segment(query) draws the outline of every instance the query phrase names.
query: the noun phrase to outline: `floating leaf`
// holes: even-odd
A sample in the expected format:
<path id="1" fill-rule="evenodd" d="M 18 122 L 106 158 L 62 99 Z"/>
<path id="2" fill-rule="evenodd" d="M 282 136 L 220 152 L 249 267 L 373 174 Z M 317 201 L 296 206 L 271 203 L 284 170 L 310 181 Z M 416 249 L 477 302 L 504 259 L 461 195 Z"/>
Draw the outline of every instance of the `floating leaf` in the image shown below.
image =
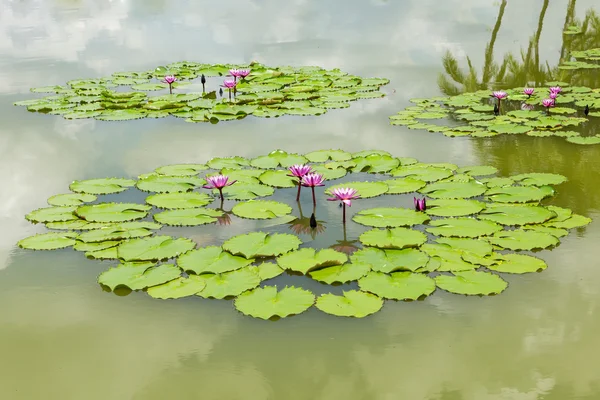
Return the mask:
<path id="1" fill-rule="evenodd" d="M 254 260 L 231 255 L 230 253 L 224 251 L 218 246 L 210 246 L 190 251 L 180 256 L 177 261 L 179 266 L 187 272 L 190 271 L 196 274 L 211 273 L 216 274 L 236 270 L 251 264 Z"/>
<path id="2" fill-rule="evenodd" d="M 160 285 L 150 287 L 147 292 L 151 297 L 159 299 L 177 299 L 191 296 L 196 294 L 204 289 L 206 285 L 204 278 L 193 275 L 186 277 L 180 277 Z"/>
<path id="3" fill-rule="evenodd" d="M 547 268 L 546 263 L 542 260 L 533 256 L 517 254 L 506 254 L 497 256 L 501 260 L 499 263 L 488 266 L 489 269 L 498 272 L 519 274 L 542 271 Z"/>
<path id="4" fill-rule="evenodd" d="M 286 204 L 274 201 L 255 200 L 251 200 L 246 202 L 236 204 L 232 209 L 232 212 L 236 215 L 240 217 L 252 219 L 270 219 L 283 216 L 291 213 L 292 209 Z"/>
<path id="5" fill-rule="evenodd" d="M 250 183 L 241 183 L 239 182 L 235 184 L 224 188 L 223 191 L 224 198 L 228 200 L 250 200 L 254 199 L 258 197 L 264 197 L 272 195 L 274 192 L 274 188 L 266 185 Z"/>
<path id="6" fill-rule="evenodd" d="M 427 201 L 427 208 L 425 212 L 430 215 L 444 217 L 449 217 L 466 216 L 478 213 L 485 207 L 483 203 L 475 200 L 453 199 L 440 199 L 436 200 Z"/>
<path id="7" fill-rule="evenodd" d="M 18 246 L 25 249 L 34 250 L 52 250 L 65 248 L 73 245 L 76 243 L 77 233 L 73 232 L 51 232 L 49 233 L 39 234 L 25 238 L 18 242 Z"/>
<path id="8" fill-rule="evenodd" d="M 366 291 L 373 293 L 383 298 L 399 300 L 416 300 L 423 296 L 427 296 L 435 291 L 435 284 L 434 280 L 425 275 L 409 272 L 395 272 L 391 274 L 386 274 L 378 272 L 371 272 L 358 281 L 360 289 Z"/>
<path id="9" fill-rule="evenodd" d="M 143 218 L 146 216 L 151 207 L 147 205 L 143 205 L 134 203 L 100 203 L 100 204 L 81 206 L 75 210 L 76 214 L 88 221 L 95 222 L 121 222 L 130 221 Z"/>
<path id="10" fill-rule="evenodd" d="M 82 233 L 78 238 L 80 241 L 89 243 L 94 242 L 101 242 L 109 240 L 119 240 L 143 237 L 152 235 L 153 233 L 150 229 L 157 229 L 161 227 L 161 225 L 149 222 L 124 222 L 126 223 L 112 224 Z"/>
<path id="11" fill-rule="evenodd" d="M 310 271 L 322 267 L 326 267 L 334 265 L 343 265 L 348 259 L 346 254 L 330 249 L 324 249 L 317 252 L 311 248 L 305 248 L 296 251 L 290 252 L 279 257 L 277 260 L 278 265 L 282 268 L 299 272 L 306 274 Z"/>
<path id="12" fill-rule="evenodd" d="M 580 137 L 581 136 L 571 137 L 567 138 L 566 140 L 571 143 L 583 145 L 589 145 L 600 144 L 600 135 L 594 135 L 596 136 Z"/>
<path id="13" fill-rule="evenodd" d="M 441 238 L 437 238 L 436 241 L 438 243 L 447 245 L 456 250 L 475 254 L 483 257 L 492 253 L 492 247 L 490 243 L 482 239 L 460 238 L 452 238 L 445 237 Z M 437 252 L 436 255 L 440 255 Z"/>
<path id="14" fill-rule="evenodd" d="M 74 245 L 73 249 L 77 251 L 90 252 L 94 252 L 104 250 L 118 246 L 122 242 L 119 240 L 113 240 L 98 242 L 83 242 L 78 240 Z"/>
<path id="15" fill-rule="evenodd" d="M 315 298 L 311 292 L 300 288 L 290 287 L 286 287 L 278 292 L 276 286 L 265 286 L 242 294 L 235 300 L 234 304 L 237 310 L 246 315 L 266 320 L 276 316 L 283 318 L 288 316 L 302 313 L 313 305 Z"/>
<path id="16" fill-rule="evenodd" d="M 52 196 L 48 199 L 48 204 L 54 206 L 75 206 L 83 204 L 83 203 L 95 201 L 98 198 L 94 195 L 88 194 L 72 193 L 67 194 L 60 194 Z"/>
<path id="17" fill-rule="evenodd" d="M 332 197 L 333 190 L 337 188 L 351 188 L 357 191 L 361 198 L 369 198 L 378 196 L 387 192 L 388 187 L 385 183 L 381 182 L 347 182 L 339 184 L 330 187 L 324 192 Z"/>
<path id="18" fill-rule="evenodd" d="M 493 236 L 488 238 L 491 243 L 502 248 L 516 251 L 519 250 L 525 250 L 542 249 L 558 245 L 559 241 L 557 238 L 547 233 L 518 229 L 520 230 L 516 230 L 496 232 Z"/>
<path id="19" fill-rule="evenodd" d="M 147 287 L 159 285 L 172 280 L 177 279 L 180 275 L 180 269 L 171 264 L 164 264 L 156 266 L 152 263 L 148 262 L 142 262 L 140 263 L 123 263 L 106 271 L 99 275 L 98 280 L 99 283 L 108 287 L 113 291 L 118 287 L 127 287 L 133 290 L 140 290 Z"/>
<path id="20" fill-rule="evenodd" d="M 477 268 L 478 266 L 467 261 L 465 256 L 469 254 L 475 254 L 465 252 L 458 247 L 451 247 L 450 245 L 442 244 L 431 244 L 427 243 L 421 247 L 421 250 L 428 254 L 431 257 L 430 261 L 434 259 L 437 260 L 436 270 L 441 271 L 453 271 L 451 272 L 473 270 Z"/>
<path id="21" fill-rule="evenodd" d="M 221 299 L 226 297 L 237 296 L 246 291 L 257 287 L 260 283 L 260 279 L 257 268 L 243 268 L 220 274 L 203 274 L 202 276 L 205 280 L 206 286 L 203 290 L 197 293 L 199 297 Z"/>
<path id="22" fill-rule="evenodd" d="M 355 157 L 352 159 L 355 163 L 355 165 L 352 169 L 352 172 L 383 173 L 388 172 L 395 168 L 399 167 L 400 160 L 387 155 L 382 155 L 373 154 L 363 157 Z"/>
<path id="23" fill-rule="evenodd" d="M 351 262 L 353 263 L 346 263 L 342 265 L 336 265 L 315 270 L 310 272 L 310 276 L 315 280 L 329 284 L 338 283 L 345 283 L 351 281 L 357 280 L 366 275 L 372 268 L 366 264 Z"/>
<path id="24" fill-rule="evenodd" d="M 384 183 L 388 186 L 388 190 L 385 194 L 398 194 L 409 193 L 417 191 L 422 188 L 426 186 L 426 182 L 418 179 L 408 178 L 397 178 L 399 179 L 394 179 L 382 181 Z"/>
<path id="25" fill-rule="evenodd" d="M 516 203 L 537 202 L 554 194 L 554 190 L 549 186 L 536 187 L 534 186 L 509 186 L 505 187 L 490 188 L 485 194 L 491 201 L 503 203 Z"/>
<path id="26" fill-rule="evenodd" d="M 194 192 L 175 192 L 171 193 L 162 193 L 149 196 L 145 200 L 149 204 L 159 208 L 170 209 L 181 209 L 202 207 L 211 203 L 215 199 L 207 194 Z"/>
<path id="27" fill-rule="evenodd" d="M 203 179 L 196 177 L 170 176 L 161 175 L 151 175 L 138 181 L 136 185 L 138 189 L 149 192 L 169 193 L 172 192 L 185 192 L 190 191 L 197 187 L 204 185 L 206 183 Z"/>
<path id="28" fill-rule="evenodd" d="M 315 306 L 320 310 L 328 314 L 339 316 L 362 318 L 379 311 L 383 305 L 383 300 L 375 295 L 369 293 L 352 290 L 350 291 L 344 291 L 342 296 L 338 296 L 333 294 L 325 294 L 317 298 Z"/>
<path id="29" fill-rule="evenodd" d="M 460 168 L 456 171 L 457 173 L 466 174 L 473 176 L 483 176 L 496 174 L 499 170 L 495 167 L 491 166 L 472 166 L 468 167 L 464 167 Z"/>
<path id="30" fill-rule="evenodd" d="M 368 265 L 370 269 L 380 272 L 389 273 L 396 271 L 403 270 L 414 271 L 425 266 L 429 259 L 428 255 L 416 249 L 411 248 L 400 250 L 382 250 L 375 248 L 365 248 L 355 252 L 351 257 L 352 262 L 362 265 Z"/>
<path id="31" fill-rule="evenodd" d="M 486 209 L 481 212 L 478 217 L 480 219 L 492 221 L 504 225 L 513 225 L 538 224 L 547 221 L 556 215 L 555 213 L 543 207 L 536 206 L 509 204 L 489 204 Z"/>
<path id="32" fill-rule="evenodd" d="M 289 176 L 289 172 L 285 170 L 269 170 L 260 175 L 259 178 L 260 182 L 267 185 L 280 188 L 289 188 L 297 186 L 297 178 Z"/>
<path id="33" fill-rule="evenodd" d="M 566 182 L 567 178 L 563 176 L 558 174 L 546 173 L 527 173 L 513 176 L 511 178 L 515 181 L 519 182 L 520 185 L 527 186 L 536 186 L 557 185 Z"/>
<path id="34" fill-rule="evenodd" d="M 233 254 L 240 254 L 247 258 L 268 257 L 281 255 L 290 251 L 297 249 L 302 242 L 297 236 L 289 234 L 269 234 L 262 232 L 253 232 L 248 234 L 240 235 L 231 238 L 223 243 L 223 248 Z"/>
<path id="35" fill-rule="evenodd" d="M 315 151 L 305 154 L 305 156 L 309 161 L 314 162 L 325 162 L 330 160 L 335 161 L 344 161 L 349 160 L 353 157 L 351 154 L 341 150 L 318 150 L 320 151 Z"/>
<path id="36" fill-rule="evenodd" d="M 135 181 L 130 179 L 118 178 L 103 178 L 99 179 L 93 179 L 78 181 L 74 181 L 69 187 L 73 192 L 92 194 L 96 195 L 105 194 L 119 193 L 124 191 L 128 188 L 135 185 Z"/>
<path id="37" fill-rule="evenodd" d="M 465 271 L 461 272 L 455 272 L 453 276 L 445 275 L 440 275 L 435 278 L 435 284 L 440 288 L 449 292 L 453 293 L 469 295 L 485 295 L 498 294 L 506 289 L 507 283 L 497 275 L 488 272 L 470 271 Z"/>
<path id="38" fill-rule="evenodd" d="M 556 221 L 552 220 L 547 222 L 545 225 L 549 227 L 565 229 L 571 229 L 580 227 L 584 226 L 588 224 L 592 221 L 590 218 L 576 214 L 574 214 L 570 217 L 562 221 Z"/>
<path id="39" fill-rule="evenodd" d="M 158 222 L 163 224 L 175 226 L 195 226 L 217 222 L 217 218 L 222 216 L 223 212 L 219 210 L 207 208 L 186 208 L 184 209 L 177 209 L 164 211 L 153 215 L 154 219 Z"/>
<path id="40" fill-rule="evenodd" d="M 396 248 L 400 249 L 410 247 L 417 247 L 426 242 L 427 238 L 422 232 L 405 228 L 394 228 L 392 229 L 374 229 L 367 231 L 360 235 L 359 239 L 364 245 L 382 248 Z"/>
<path id="41" fill-rule="evenodd" d="M 282 274 L 284 270 L 274 263 L 268 262 L 264 262 L 257 266 L 259 276 L 262 281 L 274 278 Z"/>
<path id="42" fill-rule="evenodd" d="M 205 170 L 209 167 L 203 164 L 175 164 L 171 165 L 168 165 L 157 168 L 155 172 L 162 175 L 185 176 L 192 176 L 196 175 L 201 171 Z"/>
<path id="43" fill-rule="evenodd" d="M 303 156 L 297 154 L 289 153 L 282 150 L 275 150 L 267 155 L 259 157 L 251 161 L 250 164 L 254 167 L 259 168 L 270 169 L 280 167 L 288 167 L 295 164 L 303 164 L 308 160 Z"/>
<path id="44" fill-rule="evenodd" d="M 431 167 L 426 165 L 420 164 L 415 164 L 413 165 L 401 166 L 401 167 L 391 171 L 391 175 L 397 177 L 409 177 L 427 182 L 432 182 L 449 177 L 453 174 L 452 171 L 445 168 L 441 168 Z"/>
<path id="45" fill-rule="evenodd" d="M 118 257 L 126 261 L 147 261 L 164 260 L 170 258 L 176 257 L 181 254 L 191 250 L 195 247 L 195 243 L 191 240 L 186 238 L 173 238 L 169 236 L 156 236 L 148 238 L 134 239 L 125 242 L 118 247 Z"/>
<path id="46" fill-rule="evenodd" d="M 220 170 L 218 169 L 228 168 L 237 169 L 242 166 L 246 166 L 250 165 L 249 160 L 242 157 L 237 156 L 235 157 L 217 157 L 212 159 L 207 163 L 210 168 Z"/>
<path id="47" fill-rule="evenodd" d="M 482 194 L 487 190 L 486 186 L 475 181 L 462 182 L 456 181 L 452 181 L 448 182 L 438 182 L 430 184 L 419 190 L 419 192 L 435 199 L 461 199 L 478 196 Z"/>
<path id="48" fill-rule="evenodd" d="M 375 227 L 388 227 L 411 226 L 424 223 L 429 220 L 429 217 L 424 213 L 402 208 L 382 207 L 363 210 L 356 214 L 352 219 L 356 222 L 365 225 Z"/>
<path id="49" fill-rule="evenodd" d="M 78 208 L 75 206 L 61 206 L 57 207 L 52 207 L 42 208 L 32 211 L 24 217 L 29 221 L 36 223 L 43 222 L 58 222 L 63 221 L 76 220 L 77 216 L 73 212 Z"/>
<path id="50" fill-rule="evenodd" d="M 472 238 L 489 235 L 502 230 L 502 226 L 490 221 L 483 221 L 472 218 L 445 218 L 431 221 L 430 224 L 434 228 L 427 228 L 426 231 L 434 235 L 452 237 L 468 237 Z"/>

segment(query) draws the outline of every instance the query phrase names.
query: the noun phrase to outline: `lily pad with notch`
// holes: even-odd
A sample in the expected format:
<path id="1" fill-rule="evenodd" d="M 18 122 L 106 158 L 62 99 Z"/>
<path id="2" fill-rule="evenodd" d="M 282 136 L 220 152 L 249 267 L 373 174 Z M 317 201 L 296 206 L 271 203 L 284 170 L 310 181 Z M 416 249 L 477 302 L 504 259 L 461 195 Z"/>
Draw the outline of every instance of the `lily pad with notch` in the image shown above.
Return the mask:
<path id="1" fill-rule="evenodd" d="M 296 315 L 305 311 L 313 305 L 315 301 L 315 297 L 311 292 L 304 289 L 293 287 L 286 287 L 279 292 L 276 286 L 265 286 L 244 293 L 237 297 L 234 303 L 237 310 L 246 315 L 267 320 L 274 317 L 284 318 L 292 315 Z"/>
<path id="2" fill-rule="evenodd" d="M 324 294 L 318 297 L 315 304 L 316 308 L 328 314 L 345 317 L 349 317 L 362 318 L 377 312 L 383 307 L 383 300 L 379 297 L 373 294 L 361 291 L 351 290 L 349 291 L 344 291 L 341 296 L 333 294 Z"/>

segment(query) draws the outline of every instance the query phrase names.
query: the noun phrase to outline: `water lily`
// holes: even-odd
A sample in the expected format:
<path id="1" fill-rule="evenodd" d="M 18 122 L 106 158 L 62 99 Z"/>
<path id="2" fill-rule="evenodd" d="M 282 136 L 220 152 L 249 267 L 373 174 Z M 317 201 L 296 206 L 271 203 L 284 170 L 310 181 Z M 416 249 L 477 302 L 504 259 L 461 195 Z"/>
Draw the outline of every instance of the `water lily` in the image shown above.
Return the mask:
<path id="1" fill-rule="evenodd" d="M 168 75 L 166 76 L 165 76 L 162 82 L 165 83 L 167 83 L 169 86 L 170 94 L 172 94 L 172 84 L 178 79 L 173 75 Z"/>
<path id="2" fill-rule="evenodd" d="M 221 201 L 225 200 L 224 199 L 222 191 L 224 187 L 230 186 L 237 182 L 236 180 L 229 181 L 229 177 L 225 175 L 215 175 L 206 177 L 207 183 L 203 188 L 210 189 L 215 189 L 219 190 Z"/>
<path id="3" fill-rule="evenodd" d="M 414 198 L 414 202 L 415 210 L 418 211 L 425 211 L 426 209 L 426 198 L 418 199 L 415 196 Z"/>
<path id="4" fill-rule="evenodd" d="M 301 178 L 301 182 L 302 186 L 309 187 L 312 189 L 313 203 L 316 207 L 315 187 L 320 186 L 324 186 L 324 180 L 325 180 L 323 175 L 318 173 L 308 173 Z"/>
<path id="5" fill-rule="evenodd" d="M 243 78 L 247 77 L 250 73 L 250 69 L 240 69 L 239 71 L 239 75 L 242 79 Z"/>
<path id="6" fill-rule="evenodd" d="M 496 115 L 500 114 L 501 100 L 507 97 L 507 93 L 503 91 L 493 91 L 491 96 L 496 98 L 498 100 L 497 105 L 497 113 L 495 108 L 495 110 L 494 110 Z"/>
<path id="7" fill-rule="evenodd" d="M 250 71 L 249 70 L 241 69 L 234 68 L 229 70 L 229 74 L 234 77 L 234 81 L 237 81 L 237 78 L 240 77 L 244 77 L 248 75 Z M 247 70 L 247 74 L 246 72 Z"/>
<path id="8" fill-rule="evenodd" d="M 557 93 L 557 94 L 562 92 L 562 88 L 559 86 L 553 86 L 555 87 L 550 87 L 549 89 L 551 93 Z"/>
<path id="9" fill-rule="evenodd" d="M 351 207 L 351 200 L 359 199 L 360 197 L 356 189 L 350 188 L 337 188 L 332 191 L 334 196 L 335 197 L 326 199 L 329 201 L 340 201 L 343 205 L 343 222 L 345 225 L 346 219 L 346 206 Z"/>
<path id="10" fill-rule="evenodd" d="M 524 88 L 524 91 L 523 89 L 524 94 L 528 96 L 529 98 L 534 92 L 534 88 Z"/>
<path id="11" fill-rule="evenodd" d="M 304 164 L 295 164 L 297 165 L 293 165 L 288 168 L 291 173 L 287 175 L 290 176 L 298 178 L 298 189 L 297 194 L 296 201 L 299 201 L 301 189 L 302 177 L 303 177 L 307 174 L 312 172 L 312 167 L 309 166 Z"/>
<path id="12" fill-rule="evenodd" d="M 555 100 L 550 98 L 549 98 L 542 100 L 542 104 L 545 108 L 546 107 L 547 112 L 549 115 L 549 109 L 555 105 Z"/>
<path id="13" fill-rule="evenodd" d="M 237 84 L 238 83 L 234 80 L 226 79 L 223 82 L 223 87 L 224 87 L 228 88 L 229 92 L 229 99 L 231 99 L 231 90 L 233 87 L 234 89 Z"/>
<path id="14" fill-rule="evenodd" d="M 549 98 L 554 100 L 555 99 L 558 97 L 558 93 L 556 92 L 550 92 L 549 94 Z"/>

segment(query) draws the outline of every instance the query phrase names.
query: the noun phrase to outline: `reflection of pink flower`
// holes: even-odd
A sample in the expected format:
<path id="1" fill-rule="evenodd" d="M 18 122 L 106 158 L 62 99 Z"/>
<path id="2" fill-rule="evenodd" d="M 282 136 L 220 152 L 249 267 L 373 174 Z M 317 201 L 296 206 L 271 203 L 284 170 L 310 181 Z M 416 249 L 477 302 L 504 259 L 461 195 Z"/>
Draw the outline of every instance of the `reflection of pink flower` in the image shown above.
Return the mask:
<path id="1" fill-rule="evenodd" d="M 220 225 L 230 225 L 231 223 L 231 218 L 229 214 L 228 213 L 224 213 L 221 217 L 217 217 L 217 223 Z"/>
<path id="2" fill-rule="evenodd" d="M 534 106 L 529 104 L 523 103 L 522 103 L 520 108 L 522 109 L 520 110 L 530 111 L 534 110 Z"/>
<path id="3" fill-rule="evenodd" d="M 524 88 L 523 92 L 524 92 L 525 95 L 531 96 L 534 92 L 534 88 Z"/>
<path id="4" fill-rule="evenodd" d="M 557 93 L 557 94 L 562 92 L 562 88 L 559 86 L 553 86 L 555 87 L 550 87 L 549 89 L 551 93 Z"/>
<path id="5" fill-rule="evenodd" d="M 507 93 L 503 91 L 493 91 L 492 93 L 492 97 L 494 97 L 498 99 L 499 100 L 503 99 L 507 97 Z"/>
<path id="6" fill-rule="evenodd" d="M 549 94 L 549 98 L 553 100 L 557 98 L 558 94 L 557 92 L 550 92 Z"/>
<path id="7" fill-rule="evenodd" d="M 552 107 L 556 104 L 555 103 L 554 99 L 550 98 L 549 98 L 542 100 L 542 105 L 547 108 Z"/>

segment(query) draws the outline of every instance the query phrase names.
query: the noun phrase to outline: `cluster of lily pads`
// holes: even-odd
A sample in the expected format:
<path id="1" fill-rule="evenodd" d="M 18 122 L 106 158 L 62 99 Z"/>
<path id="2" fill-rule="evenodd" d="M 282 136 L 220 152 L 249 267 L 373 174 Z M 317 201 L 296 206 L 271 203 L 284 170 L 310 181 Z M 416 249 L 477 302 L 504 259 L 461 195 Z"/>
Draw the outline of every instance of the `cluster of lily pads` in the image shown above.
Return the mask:
<path id="1" fill-rule="evenodd" d="M 565 61 L 557 68 L 565 70 L 587 70 L 596 69 L 600 68 L 600 48 L 586 49 L 588 50 L 575 51 L 571 52 L 571 57 L 576 60 Z"/>
<path id="2" fill-rule="evenodd" d="M 321 115 L 329 109 L 347 108 L 353 100 L 383 97 L 384 93 L 378 89 L 390 81 L 382 78 L 364 78 L 335 69 L 329 70 L 314 66 L 272 68 L 255 62 L 240 70 L 238 66 L 218 64 L 214 65 L 184 61 L 158 67 L 153 70 L 143 71 L 117 72 L 106 78 L 70 80 L 65 86 L 48 86 L 30 89 L 35 93 L 54 93 L 50 96 L 16 102 L 15 105 L 26 106 L 29 111 L 60 115 L 67 119 L 93 118 L 105 121 L 118 121 L 145 118 L 181 117 L 190 122 L 217 122 L 244 118 L 247 114 L 259 117 L 278 117 L 284 115 Z M 152 91 L 163 91 L 167 93 L 156 96 L 148 95 Z M 222 86 L 229 90 L 229 96 L 223 96 Z M 233 79 L 222 79 L 229 74 Z"/>
<path id="3" fill-rule="evenodd" d="M 26 249 L 49 250 L 71 247 L 94 259 L 117 259 L 119 263 L 99 275 L 98 283 L 112 290 L 123 288 L 146 291 L 153 298 L 170 299 L 192 296 L 220 299 L 235 298 L 234 305 L 241 313 L 263 319 L 278 318 L 300 313 L 313 306 L 326 313 L 341 316 L 364 317 L 380 310 L 385 300 L 418 300 L 430 295 L 438 288 L 451 293 L 471 295 L 489 295 L 501 293 L 508 286 L 501 273 L 520 274 L 544 270 L 548 266 L 541 258 L 517 252 L 554 248 L 570 230 L 588 224 L 590 219 L 560 207 L 542 204 L 566 178 L 557 174 L 527 173 L 506 177 L 496 177 L 497 169 L 491 166 L 460 167 L 447 163 L 421 163 L 412 158 L 395 157 L 384 151 L 369 150 L 351 154 L 341 150 L 320 150 L 303 155 L 277 150 L 253 159 L 238 157 L 214 158 L 204 164 L 166 165 L 135 179 L 109 178 L 74 181 L 70 186 L 71 192 L 52 196 L 47 200 L 50 206 L 32 211 L 25 218 L 35 223 L 43 223 L 52 231 L 20 240 L 19 246 Z M 357 238 L 362 247 L 349 239 L 328 248 L 313 248 L 304 243 L 301 236 L 319 228 L 314 220 L 306 230 L 295 229 L 300 219 L 292 214 L 292 207 L 281 200 L 288 198 L 293 201 L 298 183 L 310 181 L 295 174 L 302 165 L 309 165 L 311 171 L 319 176 L 327 194 L 351 193 L 354 200 L 362 205 L 379 196 L 387 196 L 390 206 L 363 209 L 353 215 L 349 223 L 367 227 Z M 219 246 L 198 247 L 191 239 L 160 234 L 162 226 L 193 226 L 213 224 L 237 224 L 235 218 L 273 220 L 272 226 L 290 225 L 293 234 L 264 229 L 231 237 Z M 277 288 L 278 277 L 287 272 L 294 280 L 300 274 L 326 284 L 347 284 L 342 295 L 327 293 L 316 298 L 312 292 L 300 287 Z M 112 202 L 103 202 L 101 197 L 133 190 L 149 192 L 144 204 Z M 277 189 L 290 191 L 290 195 L 271 199 Z M 338 184 L 330 183 L 351 173 L 355 178 Z M 222 194 L 221 206 L 209 207 Z M 230 211 L 225 211 L 222 204 L 235 202 Z M 398 206 L 412 203 L 415 196 L 415 208 Z"/>
<path id="4" fill-rule="evenodd" d="M 467 136 L 478 137 L 491 137 L 502 134 L 524 134 L 535 137 L 560 136 L 572 143 L 581 144 L 600 144 L 600 135 L 583 137 L 574 128 L 587 122 L 589 117 L 600 117 L 600 89 L 592 89 L 585 87 L 571 87 L 566 82 L 546 82 L 547 87 L 529 88 L 517 88 L 504 91 L 491 92 L 486 89 L 447 97 L 435 97 L 428 99 L 410 99 L 416 106 L 410 106 L 390 117 L 390 124 L 406 126 L 410 129 L 423 129 L 432 132 L 438 132 L 451 137 Z"/>

